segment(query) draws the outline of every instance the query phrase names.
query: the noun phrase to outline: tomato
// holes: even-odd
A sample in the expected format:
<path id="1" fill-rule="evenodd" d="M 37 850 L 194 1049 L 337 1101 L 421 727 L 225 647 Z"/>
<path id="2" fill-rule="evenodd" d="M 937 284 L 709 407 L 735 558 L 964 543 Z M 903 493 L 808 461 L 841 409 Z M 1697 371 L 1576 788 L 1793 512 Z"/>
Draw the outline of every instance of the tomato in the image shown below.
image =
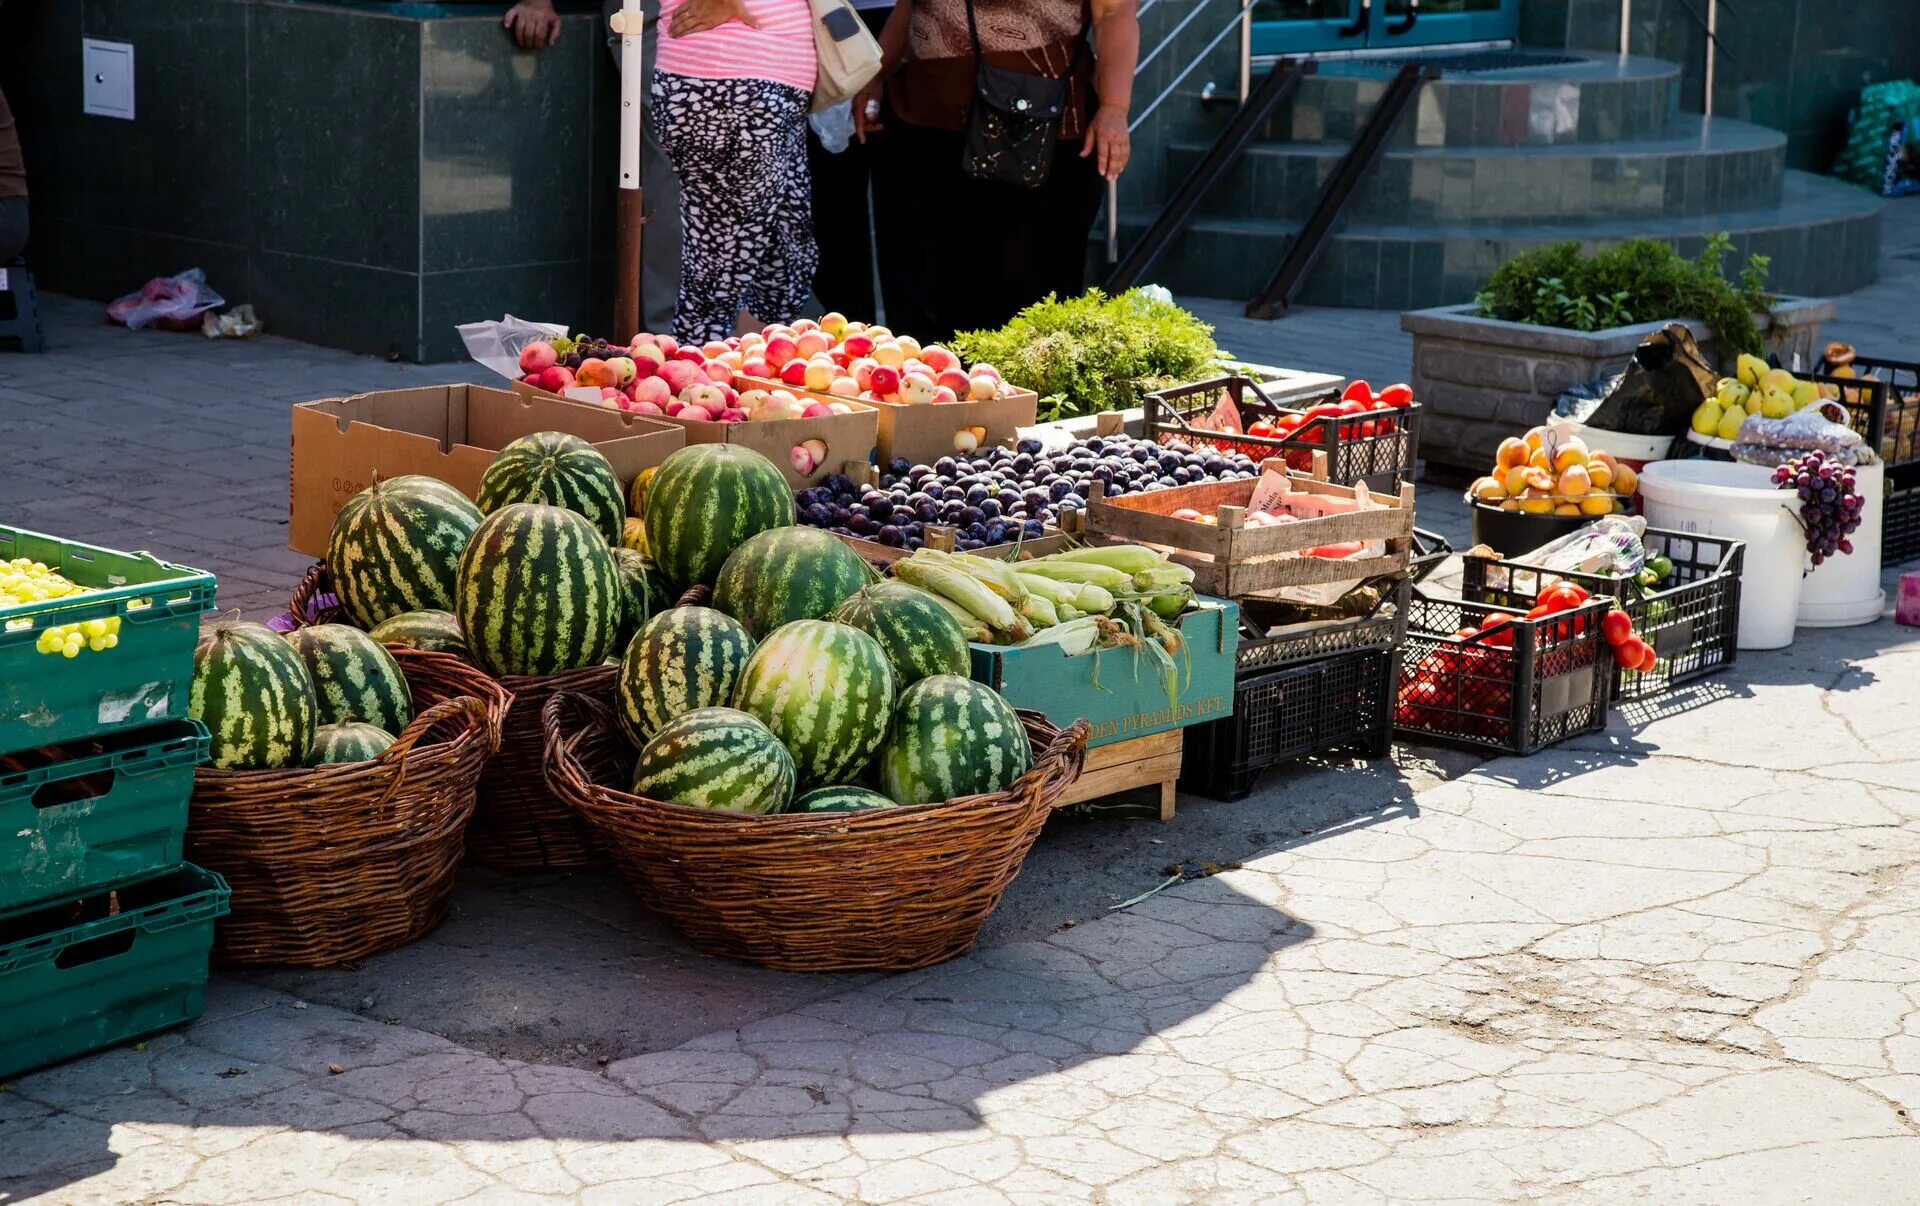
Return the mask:
<path id="1" fill-rule="evenodd" d="M 1526 612 L 1525 618 L 1529 620 L 1539 620 L 1552 614 L 1555 609 L 1544 602 L 1540 602 Z"/>
<path id="2" fill-rule="evenodd" d="M 1357 400 L 1362 402 L 1369 403 L 1373 400 L 1374 392 L 1364 379 L 1357 379 L 1349 383 L 1340 396 L 1342 402 Z"/>
<path id="3" fill-rule="evenodd" d="M 1585 603 L 1590 596 L 1588 591 L 1574 583 L 1559 581 L 1549 587 L 1538 596 L 1537 602 L 1545 605 L 1553 612 L 1572 609 Z"/>
<path id="4" fill-rule="evenodd" d="M 1602 635 L 1609 644 L 1617 648 L 1633 635 L 1631 618 L 1623 611 L 1616 608 L 1608 611 L 1602 620 Z"/>
<path id="5" fill-rule="evenodd" d="M 1659 659 L 1658 651 L 1652 646 L 1643 642 L 1645 653 L 1637 669 L 1643 673 L 1654 670 Z"/>
<path id="6" fill-rule="evenodd" d="M 1380 425 L 1373 421 L 1366 421 L 1358 425 L 1358 435 L 1363 438 L 1376 436 Z"/>
<path id="7" fill-rule="evenodd" d="M 1251 424 L 1247 429 L 1247 435 L 1271 438 L 1276 437 L 1279 433 L 1274 423 L 1265 419 L 1260 419 Z"/>
<path id="8" fill-rule="evenodd" d="M 1394 383 L 1377 392 L 1376 399 L 1395 407 L 1404 406 L 1413 401 L 1413 391 L 1409 384 L 1401 383 Z"/>
<path id="9" fill-rule="evenodd" d="M 1510 626 L 1512 618 L 1505 614 L 1494 614 L 1487 617 L 1482 623 L 1479 630 L 1483 634 L 1487 634 L 1485 643 L 1494 647 L 1510 648 L 1513 641 L 1513 632 Z"/>

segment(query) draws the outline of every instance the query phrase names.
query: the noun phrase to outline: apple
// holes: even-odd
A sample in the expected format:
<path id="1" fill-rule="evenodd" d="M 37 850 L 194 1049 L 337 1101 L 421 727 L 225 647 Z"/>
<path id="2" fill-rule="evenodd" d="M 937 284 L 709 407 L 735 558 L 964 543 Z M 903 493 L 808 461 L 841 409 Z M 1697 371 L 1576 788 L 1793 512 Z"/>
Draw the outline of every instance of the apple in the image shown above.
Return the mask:
<path id="1" fill-rule="evenodd" d="M 850 414 L 854 413 L 852 406 L 845 402 L 838 401 L 828 403 L 829 410 L 835 414 Z"/>
<path id="2" fill-rule="evenodd" d="M 937 388 L 932 378 L 923 373 L 915 372 L 904 375 L 901 379 L 898 389 L 903 400 L 912 405 L 925 405 L 933 402 Z"/>
<path id="3" fill-rule="evenodd" d="M 634 384 L 632 396 L 637 406 L 641 404 L 651 405 L 657 410 L 662 407 L 672 398 L 673 394 L 667 382 L 659 377 L 639 378 Z"/>
<path id="4" fill-rule="evenodd" d="M 847 335 L 842 341 L 840 346 L 853 358 L 859 358 L 869 356 L 876 345 L 874 340 L 868 333 L 860 332 Z"/>
<path id="5" fill-rule="evenodd" d="M 727 423 L 737 423 L 747 421 L 747 412 L 739 408 L 733 407 L 727 407 L 720 412 L 719 421 Z"/>
<path id="6" fill-rule="evenodd" d="M 612 385 L 623 389 L 634 381 L 637 375 L 637 366 L 634 360 L 626 356 L 613 356 L 606 359 L 605 363 L 613 375 Z"/>
<path id="7" fill-rule="evenodd" d="M 782 368 L 798 355 L 797 344 L 793 338 L 783 335 L 770 335 L 765 348 L 764 357 L 769 366 L 777 370 Z"/>
<path id="8" fill-rule="evenodd" d="M 969 379 L 968 391 L 966 395 L 970 400 L 980 401 L 993 399 L 998 395 L 999 383 L 993 378 L 983 375 L 976 375 Z"/>
<path id="9" fill-rule="evenodd" d="M 899 344 L 905 354 L 910 357 L 918 357 L 922 349 L 918 340 L 909 335 L 896 335 L 893 340 Z"/>
<path id="10" fill-rule="evenodd" d="M 519 353 L 518 362 L 522 372 L 529 375 L 538 374 L 555 365 L 558 357 L 550 342 L 542 340 L 534 340 L 523 346 Z"/>
<path id="11" fill-rule="evenodd" d="M 838 368 L 845 370 L 853 358 L 843 349 L 836 347 L 827 354 L 828 359 Z"/>
<path id="12" fill-rule="evenodd" d="M 715 415 L 700 405 L 688 403 L 677 412 L 675 417 L 689 421 L 702 421 L 709 422 L 714 421 Z"/>
<path id="13" fill-rule="evenodd" d="M 677 398 L 673 398 L 662 406 L 663 413 L 670 417 L 678 416 L 685 408 L 686 404 Z"/>
<path id="14" fill-rule="evenodd" d="M 790 397 L 783 392 L 769 395 L 756 407 L 748 408 L 749 421 L 773 421 L 797 417 L 797 414 L 785 399 Z"/>
<path id="15" fill-rule="evenodd" d="M 829 312 L 821 317 L 818 322 L 818 326 L 829 336 L 837 339 L 849 327 L 849 321 L 844 315 L 838 312 Z"/>
<path id="16" fill-rule="evenodd" d="M 744 360 L 740 368 L 740 373 L 745 376 L 762 379 L 766 379 L 775 375 L 775 371 L 762 356 L 752 356 Z"/>
<path id="17" fill-rule="evenodd" d="M 901 367 L 903 376 L 910 373 L 921 373 L 931 378 L 937 377 L 937 371 L 932 369 L 917 357 L 909 357 Z"/>
<path id="18" fill-rule="evenodd" d="M 819 325 L 815 320 L 803 317 L 794 321 L 791 325 L 791 331 L 796 337 L 817 329 Z"/>
<path id="19" fill-rule="evenodd" d="M 733 373 L 732 368 L 724 362 L 719 360 L 711 360 L 703 363 L 701 367 L 708 380 L 721 384 L 726 384 L 731 381 Z"/>
<path id="20" fill-rule="evenodd" d="M 785 384 L 792 386 L 800 386 L 804 384 L 808 362 L 795 358 L 787 361 L 781 368 L 778 375 L 780 380 Z"/>
<path id="21" fill-rule="evenodd" d="M 953 389 L 945 385 L 935 385 L 932 403 L 937 404 L 953 403 L 959 401 L 958 396 Z"/>
<path id="22" fill-rule="evenodd" d="M 1002 381 L 1002 374 L 993 366 L 986 363 L 977 363 L 969 371 L 969 376 L 986 376 L 998 383 Z"/>
<path id="23" fill-rule="evenodd" d="M 661 335 L 654 337 L 654 341 L 662 350 L 667 357 L 672 357 L 679 349 L 678 343 L 670 336 Z"/>
<path id="24" fill-rule="evenodd" d="M 630 408 L 633 413 L 649 416 L 662 416 L 665 412 L 661 406 L 650 400 L 635 400 Z"/>
<path id="25" fill-rule="evenodd" d="M 834 379 L 828 386 L 826 392 L 834 396 L 844 398 L 857 396 L 861 390 L 855 378 L 848 376 L 841 376 Z"/>
<path id="26" fill-rule="evenodd" d="M 874 370 L 878 367 L 878 363 L 870 358 L 855 358 L 848 366 L 850 376 L 854 379 L 860 390 L 866 390 L 871 388 L 871 376 Z"/>
<path id="27" fill-rule="evenodd" d="M 684 360 L 678 359 L 670 359 L 661 366 L 658 377 L 664 380 L 676 396 L 697 381 L 706 380 L 704 369 Z"/>
<path id="28" fill-rule="evenodd" d="M 890 328 L 876 324 L 866 327 L 864 331 L 878 343 L 893 339 L 893 334 Z"/>
<path id="29" fill-rule="evenodd" d="M 806 389 L 825 392 L 838 376 L 837 367 L 829 360 L 817 359 L 809 361 L 803 368 L 803 383 Z"/>
<path id="30" fill-rule="evenodd" d="M 559 394 L 575 383 L 575 377 L 572 371 L 566 367 L 557 364 L 544 369 L 540 376 L 539 387 L 547 392 Z"/>
<path id="31" fill-rule="evenodd" d="M 875 393 L 883 396 L 895 394 L 901 387 L 901 375 L 898 368 L 879 363 L 870 371 L 868 388 Z"/>
<path id="32" fill-rule="evenodd" d="M 630 358 L 635 362 L 638 376 L 650 376 L 658 372 L 659 366 L 668 359 L 668 355 L 657 342 L 636 340 L 628 349 Z"/>
<path id="33" fill-rule="evenodd" d="M 724 341 L 714 340 L 703 344 L 700 350 L 705 358 L 710 359 L 716 358 L 730 349 Z"/>
<path id="34" fill-rule="evenodd" d="M 612 386 L 602 386 L 600 392 L 600 400 L 602 404 L 618 409 L 624 409 L 629 398 L 619 389 Z"/>
<path id="35" fill-rule="evenodd" d="M 970 397 L 971 382 L 967 374 L 955 367 L 949 367 L 938 372 L 935 378 L 936 384 L 949 389 L 956 398 Z"/>
<path id="36" fill-rule="evenodd" d="M 739 405 L 749 411 L 754 410 L 765 403 L 771 396 L 770 392 L 764 389 L 756 388 L 751 388 L 739 394 Z"/>
<path id="37" fill-rule="evenodd" d="M 899 369 L 904 363 L 907 355 L 903 347 L 896 341 L 890 340 L 875 344 L 871 354 L 879 364 Z"/>
<path id="38" fill-rule="evenodd" d="M 937 373 L 960 367 L 959 357 L 938 344 L 925 347 L 920 354 L 920 359 Z"/>
<path id="39" fill-rule="evenodd" d="M 810 419 L 828 416 L 833 413 L 827 403 L 815 400 L 807 402 L 805 408 L 799 417 Z"/>
<path id="40" fill-rule="evenodd" d="M 743 354 L 736 350 L 731 350 L 716 358 L 716 362 L 726 365 L 731 370 L 737 372 L 744 362 Z"/>
<path id="41" fill-rule="evenodd" d="M 698 382 L 683 391 L 681 397 L 691 405 L 701 407 L 711 414 L 716 414 L 728 405 L 728 391 L 711 382 Z"/>
<path id="42" fill-rule="evenodd" d="M 672 354 L 672 358 L 698 364 L 704 363 L 707 358 L 698 348 L 682 347 L 676 349 Z"/>
<path id="43" fill-rule="evenodd" d="M 825 332 L 815 329 L 811 329 L 797 335 L 795 342 L 797 355 L 810 359 L 814 356 L 828 351 L 833 345 L 832 341 Z"/>

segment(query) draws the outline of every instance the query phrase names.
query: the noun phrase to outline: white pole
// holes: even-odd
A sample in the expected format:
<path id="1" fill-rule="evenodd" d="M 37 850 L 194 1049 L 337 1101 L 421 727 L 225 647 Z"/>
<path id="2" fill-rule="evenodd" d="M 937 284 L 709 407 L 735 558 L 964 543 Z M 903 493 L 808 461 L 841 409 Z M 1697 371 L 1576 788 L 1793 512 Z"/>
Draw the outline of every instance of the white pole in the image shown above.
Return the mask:
<path id="1" fill-rule="evenodd" d="M 1707 42 L 1705 53 L 1703 113 L 1711 116 L 1714 111 L 1714 95 L 1716 58 L 1717 0 L 1707 0 Z"/>
<path id="2" fill-rule="evenodd" d="M 1241 12 L 1239 34 L 1238 95 L 1240 103 L 1244 105 L 1250 97 L 1251 83 L 1252 12 L 1254 0 L 1243 0 Z"/>
<path id="3" fill-rule="evenodd" d="M 621 38 L 621 76 L 620 187 L 624 189 L 640 188 L 642 132 L 641 106 L 645 85 L 643 18 L 640 0 L 623 0 L 623 8 L 610 16 L 610 26 Z"/>
<path id="4" fill-rule="evenodd" d="M 1619 54 L 1624 57 L 1630 53 L 1630 30 L 1632 15 L 1632 0 L 1621 0 L 1620 13 Z"/>

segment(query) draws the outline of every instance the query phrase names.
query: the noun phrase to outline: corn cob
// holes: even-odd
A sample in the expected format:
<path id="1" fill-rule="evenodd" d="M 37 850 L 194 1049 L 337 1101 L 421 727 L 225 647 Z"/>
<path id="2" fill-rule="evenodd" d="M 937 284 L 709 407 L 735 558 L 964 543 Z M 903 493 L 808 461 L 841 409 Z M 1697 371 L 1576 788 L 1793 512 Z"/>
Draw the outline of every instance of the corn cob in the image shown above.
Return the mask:
<path id="1" fill-rule="evenodd" d="M 980 618 L 946 597 L 930 591 L 929 593 L 959 624 L 966 639 L 971 642 L 989 643 L 991 635 L 989 627 Z"/>
<path id="2" fill-rule="evenodd" d="M 1027 647 L 1050 644 L 1059 646 L 1066 655 L 1071 656 L 1089 651 L 1102 634 L 1095 619 L 1087 618 L 1053 626 L 1023 642 Z"/>
<path id="3" fill-rule="evenodd" d="M 1169 562 L 1134 574 L 1132 578 L 1133 589 L 1147 594 L 1158 593 L 1186 586 L 1196 576 L 1191 568 Z"/>
<path id="4" fill-rule="evenodd" d="M 1025 575 L 1045 577 L 1057 581 L 1077 583 L 1092 582 L 1110 591 L 1130 589 L 1132 581 L 1131 573 L 1098 564 L 1059 560 L 1049 557 L 1022 564 L 1020 572 Z"/>
<path id="5" fill-rule="evenodd" d="M 1026 575 L 1021 576 L 1021 584 L 1030 594 L 1039 595 L 1057 606 L 1063 603 L 1071 603 L 1076 591 L 1074 584 L 1060 582 L 1038 575 Z"/>
<path id="6" fill-rule="evenodd" d="M 1130 575 L 1166 564 L 1166 558 L 1160 553 L 1150 548 L 1134 545 L 1107 545 L 1082 547 L 1053 554 L 1044 560 L 1061 561 L 1104 566 L 1123 571 Z"/>
<path id="7" fill-rule="evenodd" d="M 924 549 L 894 563 L 893 571 L 896 577 L 951 600 L 992 628 L 1010 631 L 1022 626 L 1009 603 L 991 591 L 977 579 L 959 569 L 943 563 L 938 557 L 926 558 Z"/>
<path id="8" fill-rule="evenodd" d="M 1059 618 L 1053 603 L 1038 594 L 1031 594 L 1021 601 L 1018 607 L 1019 614 L 1032 623 L 1036 629 L 1053 627 L 1059 623 Z"/>
<path id="9" fill-rule="evenodd" d="M 1071 604 L 1083 612 L 1106 614 L 1111 612 L 1116 604 L 1115 595 L 1095 582 L 1078 583 Z"/>
<path id="10" fill-rule="evenodd" d="M 1027 591 L 1010 564 L 966 553 L 945 555 L 946 562 L 976 578 L 1001 597 L 1016 605 L 1025 599 Z"/>

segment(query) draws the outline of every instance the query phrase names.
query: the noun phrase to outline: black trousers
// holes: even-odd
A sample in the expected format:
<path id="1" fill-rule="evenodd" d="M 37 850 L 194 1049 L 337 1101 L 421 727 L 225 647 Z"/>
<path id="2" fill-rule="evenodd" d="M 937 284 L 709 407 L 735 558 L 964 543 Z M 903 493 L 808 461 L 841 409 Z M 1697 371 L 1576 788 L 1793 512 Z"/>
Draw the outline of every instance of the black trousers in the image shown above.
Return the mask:
<path id="1" fill-rule="evenodd" d="M 1085 291 L 1089 234 L 1106 191 L 1093 158 L 1080 158 L 1081 142 L 1060 142 L 1047 184 L 1032 190 L 974 179 L 961 170 L 962 134 L 906 124 L 893 120 L 879 146 L 874 191 L 881 280 L 889 328 L 921 339 L 946 341 L 954 332 L 1003 326 L 1016 312 L 1052 293 L 1065 297 Z"/>
<path id="2" fill-rule="evenodd" d="M 875 270 L 869 192 L 877 146 L 874 139 L 864 144 L 855 138 L 842 153 L 829 153 L 809 128 L 808 145 L 812 181 L 814 222 L 820 262 L 814 278 L 814 293 L 824 311 L 837 311 L 851 319 L 872 324 L 878 317 L 874 285 Z M 862 9 L 859 14 L 877 39 L 890 9 Z"/>
<path id="3" fill-rule="evenodd" d="M 28 197 L 0 197 L 0 267 L 18 256 L 28 241 L 29 223 Z"/>

